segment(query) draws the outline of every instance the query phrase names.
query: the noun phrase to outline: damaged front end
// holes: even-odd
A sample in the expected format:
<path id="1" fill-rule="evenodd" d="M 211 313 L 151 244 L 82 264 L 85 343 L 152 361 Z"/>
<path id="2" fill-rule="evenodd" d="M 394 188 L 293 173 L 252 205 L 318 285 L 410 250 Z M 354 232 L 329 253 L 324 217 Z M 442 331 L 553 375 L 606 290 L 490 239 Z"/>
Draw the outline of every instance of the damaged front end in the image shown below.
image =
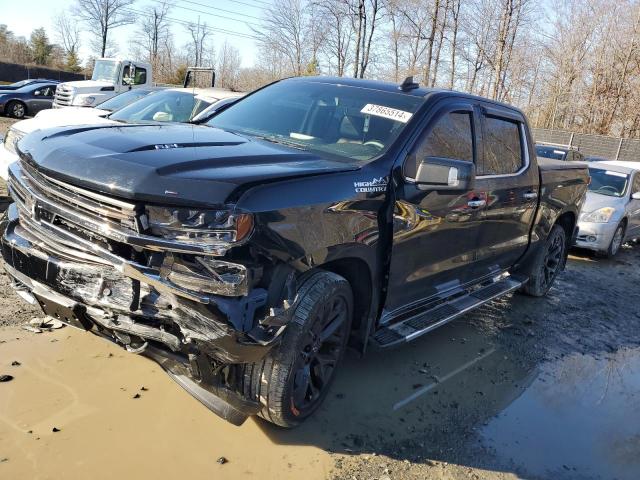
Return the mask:
<path id="1" fill-rule="evenodd" d="M 151 206 L 131 203 L 79 188 L 44 175 L 23 160 L 10 168 L 9 188 L 14 201 L 0 223 L 1 242 L 4 265 L 21 297 L 40 304 L 46 314 L 114 341 L 133 353 L 143 353 L 160 363 L 180 385 L 219 415 L 237 425 L 260 409 L 259 403 L 242 397 L 237 381 L 243 365 L 258 361 L 277 343 L 287 321 L 287 310 L 269 308 L 269 292 L 261 283 L 263 272 L 243 245 L 253 227 L 251 215 L 230 210 L 215 211 Z M 236 257 L 228 250 L 239 245 Z"/>

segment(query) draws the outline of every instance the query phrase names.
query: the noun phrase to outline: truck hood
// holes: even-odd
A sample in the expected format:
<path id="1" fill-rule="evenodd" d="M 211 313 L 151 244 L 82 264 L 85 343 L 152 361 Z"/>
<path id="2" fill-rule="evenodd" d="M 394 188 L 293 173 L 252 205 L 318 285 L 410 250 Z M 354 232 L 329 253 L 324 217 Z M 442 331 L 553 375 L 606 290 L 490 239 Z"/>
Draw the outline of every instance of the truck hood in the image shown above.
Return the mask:
<path id="1" fill-rule="evenodd" d="M 72 87 L 76 93 L 91 92 L 99 92 L 100 88 L 107 87 L 112 87 L 114 86 L 112 82 L 103 81 L 83 80 L 77 81 L 66 82 L 59 84 L 68 87 Z"/>
<path id="2" fill-rule="evenodd" d="M 12 128 L 26 134 L 39 130 L 55 127 L 110 123 L 115 124 L 116 122 L 103 117 L 111 112 L 95 108 L 79 107 L 66 107 L 59 109 L 50 109 L 39 112 L 35 117 L 17 122 Z"/>
<path id="3" fill-rule="evenodd" d="M 239 193 L 252 185 L 284 179 L 359 169 L 356 164 L 329 160 L 311 153 L 206 126 L 184 125 L 156 125 L 109 124 L 105 125 L 71 127 L 42 130 L 26 136 L 18 144 L 18 151 L 21 158 L 48 176 L 85 188 L 119 197 L 162 204 L 213 206 L 235 201 Z"/>

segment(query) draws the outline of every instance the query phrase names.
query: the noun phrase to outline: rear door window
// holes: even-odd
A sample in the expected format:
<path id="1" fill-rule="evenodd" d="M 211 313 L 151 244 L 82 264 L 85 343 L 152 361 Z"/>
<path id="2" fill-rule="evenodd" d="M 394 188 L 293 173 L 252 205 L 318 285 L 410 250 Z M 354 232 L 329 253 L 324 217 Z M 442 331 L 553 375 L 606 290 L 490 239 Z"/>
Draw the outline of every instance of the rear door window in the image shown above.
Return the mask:
<path id="1" fill-rule="evenodd" d="M 519 122 L 509 119 L 491 116 L 484 116 L 484 153 L 483 160 L 480 164 L 478 170 L 478 175 L 504 175 L 518 173 L 525 165 L 524 145 L 521 126 Z"/>

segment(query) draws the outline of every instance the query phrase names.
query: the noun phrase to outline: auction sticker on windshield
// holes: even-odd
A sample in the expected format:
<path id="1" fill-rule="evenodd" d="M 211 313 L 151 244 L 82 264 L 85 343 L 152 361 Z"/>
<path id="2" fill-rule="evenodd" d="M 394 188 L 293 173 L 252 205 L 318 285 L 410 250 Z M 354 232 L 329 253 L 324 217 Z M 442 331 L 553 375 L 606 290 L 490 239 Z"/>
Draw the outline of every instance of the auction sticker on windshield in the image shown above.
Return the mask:
<path id="1" fill-rule="evenodd" d="M 413 115 L 409 112 L 408 112 L 388 107 L 372 104 L 366 104 L 361 111 L 361 113 L 366 114 L 377 116 L 394 120 L 404 123 L 408 122 Z"/>

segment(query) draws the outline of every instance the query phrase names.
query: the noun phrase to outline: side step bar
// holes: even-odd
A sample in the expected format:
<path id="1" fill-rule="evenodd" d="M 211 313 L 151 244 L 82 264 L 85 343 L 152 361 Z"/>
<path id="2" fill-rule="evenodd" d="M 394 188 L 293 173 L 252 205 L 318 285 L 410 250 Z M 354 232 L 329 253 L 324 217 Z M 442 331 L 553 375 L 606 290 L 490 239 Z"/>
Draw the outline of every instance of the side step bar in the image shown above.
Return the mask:
<path id="1" fill-rule="evenodd" d="M 382 328 L 376 332 L 373 338 L 378 347 L 386 348 L 410 341 L 434 329 L 451 321 L 459 316 L 495 299 L 519 288 L 526 282 L 525 278 L 510 276 L 479 288 L 463 296 L 458 296 L 448 302 L 439 305 L 431 309 L 410 317 L 400 322 Z"/>

